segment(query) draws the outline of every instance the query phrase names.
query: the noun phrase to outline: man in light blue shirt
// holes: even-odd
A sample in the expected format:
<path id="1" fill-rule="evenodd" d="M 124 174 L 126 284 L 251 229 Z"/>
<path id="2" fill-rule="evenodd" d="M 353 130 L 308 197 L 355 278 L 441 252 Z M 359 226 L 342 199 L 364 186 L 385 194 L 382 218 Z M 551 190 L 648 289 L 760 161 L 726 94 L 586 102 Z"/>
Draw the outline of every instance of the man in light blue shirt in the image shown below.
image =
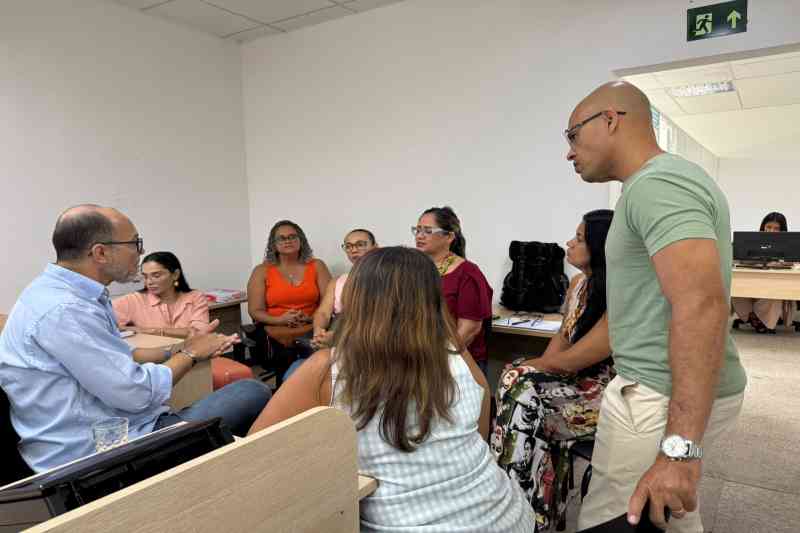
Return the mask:
<path id="1" fill-rule="evenodd" d="M 203 420 L 220 416 L 235 434 L 244 435 L 270 398 L 270 390 L 259 381 L 244 380 L 233 383 L 178 413 L 171 413 L 167 403 L 173 387 L 197 362 L 219 354 L 239 339 L 211 333 L 196 336 L 165 352 L 162 348 L 132 350 L 120 336 L 106 286 L 113 281 L 127 282 L 137 274 L 139 256 L 144 252 L 142 240 L 132 222 L 117 210 L 84 204 L 67 210 L 59 218 L 52 236 L 58 259 L 23 291 L 11 312 L 0 339 L 0 385 L 9 397 L 12 423 L 21 439 L 20 454 L 34 471 L 43 471 L 95 452 L 91 425 L 112 416 L 129 418 L 129 437 L 134 438 L 182 420 Z"/>

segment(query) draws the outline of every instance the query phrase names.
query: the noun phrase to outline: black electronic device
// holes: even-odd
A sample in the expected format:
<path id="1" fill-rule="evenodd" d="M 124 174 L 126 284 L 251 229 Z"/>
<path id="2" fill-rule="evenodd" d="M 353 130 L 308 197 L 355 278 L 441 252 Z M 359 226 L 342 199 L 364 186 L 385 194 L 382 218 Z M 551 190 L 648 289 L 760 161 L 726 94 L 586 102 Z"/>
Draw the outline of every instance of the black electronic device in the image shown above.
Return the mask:
<path id="1" fill-rule="evenodd" d="M 140 437 L 118 447 L 95 454 L 7 486 L 0 490 L 0 533 L 19 531 L 64 513 L 200 456 L 234 441 L 233 436 L 219 417 L 203 422 L 184 422 Z"/>
<path id="2" fill-rule="evenodd" d="M 744 265 L 766 265 L 770 263 L 791 263 L 800 262 L 800 232 L 734 232 L 733 247 L 733 257 L 735 262 Z"/>

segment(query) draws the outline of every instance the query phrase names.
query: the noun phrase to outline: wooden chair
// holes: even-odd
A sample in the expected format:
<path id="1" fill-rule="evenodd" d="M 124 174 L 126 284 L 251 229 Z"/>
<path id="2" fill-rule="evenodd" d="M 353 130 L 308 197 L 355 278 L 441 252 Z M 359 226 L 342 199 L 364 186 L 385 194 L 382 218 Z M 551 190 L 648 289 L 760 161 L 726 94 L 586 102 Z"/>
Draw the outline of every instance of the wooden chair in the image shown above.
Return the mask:
<path id="1" fill-rule="evenodd" d="M 359 497 L 370 493 L 377 486 L 373 480 L 358 477 L 356 435 L 352 420 L 343 412 L 333 408 L 318 407 L 272 427 L 36 526 L 28 531 L 36 533 L 78 531 L 89 533 L 158 532 L 249 532 L 253 531 L 350 533 L 359 531 Z"/>

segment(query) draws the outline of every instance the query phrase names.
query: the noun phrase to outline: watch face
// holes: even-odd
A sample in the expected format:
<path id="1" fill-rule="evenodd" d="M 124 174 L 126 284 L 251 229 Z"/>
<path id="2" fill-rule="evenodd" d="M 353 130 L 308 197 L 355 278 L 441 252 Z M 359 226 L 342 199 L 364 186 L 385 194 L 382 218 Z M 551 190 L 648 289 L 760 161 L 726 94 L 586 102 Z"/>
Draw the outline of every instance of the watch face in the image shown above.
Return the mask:
<path id="1" fill-rule="evenodd" d="M 661 447 L 664 454 L 672 458 L 683 457 L 688 453 L 686 441 L 681 437 L 676 435 L 672 435 L 663 440 L 662 447 Z"/>

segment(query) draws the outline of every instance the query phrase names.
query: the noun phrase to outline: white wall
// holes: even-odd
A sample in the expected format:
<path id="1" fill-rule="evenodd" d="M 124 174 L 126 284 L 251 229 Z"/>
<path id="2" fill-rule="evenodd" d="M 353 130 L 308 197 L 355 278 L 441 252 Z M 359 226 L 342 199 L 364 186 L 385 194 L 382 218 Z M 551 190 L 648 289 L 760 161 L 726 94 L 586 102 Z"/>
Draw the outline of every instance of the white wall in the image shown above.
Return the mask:
<path id="1" fill-rule="evenodd" d="M 800 28 L 787 1 L 761 0 L 751 7 L 751 26 L 745 34 L 686 44 L 686 2 L 682 0 L 577 0 L 554 2 L 523 0 L 407 0 L 402 3 L 279 36 L 262 39 L 243 46 L 243 74 L 247 167 L 250 195 L 253 262 L 260 260 L 268 227 L 279 218 L 291 217 L 305 228 L 318 254 L 340 271 L 346 264 L 338 245 L 345 231 L 353 226 L 370 226 L 384 244 L 413 242 L 408 230 L 424 207 L 451 204 L 462 218 L 469 256 L 483 268 L 498 297 L 502 278 L 510 267 L 506 250 L 511 239 L 567 241 L 583 212 L 608 205 L 608 187 L 583 184 L 564 159 L 567 146 L 561 135 L 573 106 L 595 86 L 612 78 L 612 71 L 800 41 Z"/>
<path id="2" fill-rule="evenodd" d="M 130 216 L 144 237 L 147 250 L 172 249 L 182 261 L 190 283 L 198 287 L 243 287 L 249 273 L 250 261 L 239 51 L 236 46 L 108 2 L 47 0 L 26 0 L 22 2 L 4 2 L 0 22 L 0 175 L 2 184 L 0 248 L 4 255 L 0 288 L 0 312 L 8 311 L 22 288 L 55 256 L 49 239 L 58 213 L 68 206 L 86 201 L 117 206 Z"/>
<path id="3" fill-rule="evenodd" d="M 798 191 L 800 183 L 800 155 L 796 160 L 765 159 L 761 160 L 749 159 L 721 159 L 719 169 L 719 183 L 728 197 L 732 215 L 732 226 L 734 231 L 757 231 L 764 216 L 769 212 L 777 211 L 786 215 L 790 231 L 800 231 L 800 195 Z"/>

